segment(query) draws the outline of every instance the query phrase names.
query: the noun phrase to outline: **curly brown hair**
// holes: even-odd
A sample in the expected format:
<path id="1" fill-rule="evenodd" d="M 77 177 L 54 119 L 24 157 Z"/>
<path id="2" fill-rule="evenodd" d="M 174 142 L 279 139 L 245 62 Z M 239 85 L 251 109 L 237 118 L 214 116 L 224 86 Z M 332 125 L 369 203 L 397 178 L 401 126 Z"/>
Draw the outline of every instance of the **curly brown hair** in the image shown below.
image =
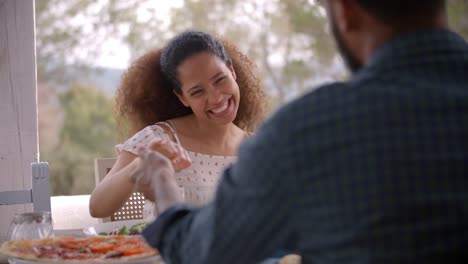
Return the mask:
<path id="1" fill-rule="evenodd" d="M 120 85 L 116 92 L 115 112 L 118 131 L 123 138 L 127 138 L 147 126 L 163 121 L 187 115 L 192 113 L 191 109 L 184 106 L 173 92 L 173 86 L 162 74 L 160 61 L 163 49 L 154 49 L 135 60 L 122 76 Z M 240 103 L 234 124 L 247 131 L 253 131 L 263 119 L 268 105 L 262 82 L 258 76 L 256 65 L 232 43 L 224 38 L 218 37 L 231 59 L 237 77 L 236 81 L 240 91 Z"/>

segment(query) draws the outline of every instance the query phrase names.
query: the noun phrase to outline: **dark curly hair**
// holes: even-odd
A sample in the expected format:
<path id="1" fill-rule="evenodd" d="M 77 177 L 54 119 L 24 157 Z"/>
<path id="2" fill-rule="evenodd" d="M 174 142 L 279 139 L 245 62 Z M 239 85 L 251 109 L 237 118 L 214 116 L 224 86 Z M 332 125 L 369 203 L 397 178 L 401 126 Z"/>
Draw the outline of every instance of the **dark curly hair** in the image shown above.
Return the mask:
<path id="1" fill-rule="evenodd" d="M 232 62 L 224 47 L 221 42 L 208 33 L 200 31 L 187 31 L 178 35 L 170 41 L 168 45 L 163 49 L 160 61 L 162 71 L 164 76 L 176 91 L 176 92 L 181 93 L 181 84 L 178 79 L 177 72 L 177 67 L 189 57 L 200 52 L 207 52 L 213 54 L 223 61 L 226 65 L 230 66 Z"/>
<path id="2" fill-rule="evenodd" d="M 263 119 L 267 105 L 267 100 L 262 83 L 257 74 L 257 69 L 254 63 L 233 44 L 227 40 L 204 32 L 196 31 L 187 31 L 173 38 L 165 48 L 152 50 L 135 60 L 122 76 L 120 85 L 116 92 L 116 99 L 115 109 L 118 131 L 123 138 L 127 138 L 147 126 L 159 122 L 191 114 L 192 110 L 181 103 L 173 91 L 180 92 L 180 84 L 177 78 L 176 68 L 189 56 L 202 52 L 209 52 L 218 57 L 228 65 L 232 65 L 236 73 L 240 94 L 239 108 L 235 119 L 234 124 L 247 131 L 253 131 Z"/>

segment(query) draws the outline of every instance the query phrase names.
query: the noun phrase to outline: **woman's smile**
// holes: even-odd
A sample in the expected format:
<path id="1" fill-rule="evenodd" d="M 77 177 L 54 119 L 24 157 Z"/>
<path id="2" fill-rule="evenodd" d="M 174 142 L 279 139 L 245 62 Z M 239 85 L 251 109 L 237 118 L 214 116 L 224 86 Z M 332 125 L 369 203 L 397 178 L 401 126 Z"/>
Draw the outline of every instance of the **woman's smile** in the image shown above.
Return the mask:
<path id="1" fill-rule="evenodd" d="M 214 118 L 223 118 L 229 115 L 235 110 L 233 106 L 234 105 L 233 101 L 233 97 L 232 96 L 229 98 L 223 102 L 222 102 L 213 108 L 211 108 L 208 112 L 209 117 Z"/>

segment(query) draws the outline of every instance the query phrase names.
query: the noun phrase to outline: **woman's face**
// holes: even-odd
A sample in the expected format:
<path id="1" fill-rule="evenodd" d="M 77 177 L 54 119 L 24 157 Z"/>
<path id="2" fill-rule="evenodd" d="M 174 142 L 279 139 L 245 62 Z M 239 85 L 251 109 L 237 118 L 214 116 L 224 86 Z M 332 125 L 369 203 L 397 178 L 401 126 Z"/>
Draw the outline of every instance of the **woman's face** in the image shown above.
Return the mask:
<path id="1" fill-rule="evenodd" d="M 227 124 L 233 122 L 236 116 L 239 104 L 240 97 L 239 88 L 236 82 L 236 76 L 232 66 L 228 66 L 220 59 L 211 53 L 203 52 L 192 56 L 188 58 L 177 67 L 178 78 L 181 84 L 181 94 L 176 93 L 180 100 L 185 106 L 190 107 L 197 118 L 218 124 Z"/>

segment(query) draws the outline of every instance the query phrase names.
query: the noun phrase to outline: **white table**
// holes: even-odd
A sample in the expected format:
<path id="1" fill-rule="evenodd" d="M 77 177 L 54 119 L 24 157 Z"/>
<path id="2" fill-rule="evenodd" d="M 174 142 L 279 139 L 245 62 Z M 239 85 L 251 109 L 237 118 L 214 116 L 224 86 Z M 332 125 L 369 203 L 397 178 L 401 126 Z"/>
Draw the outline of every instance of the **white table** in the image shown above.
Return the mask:
<path id="1" fill-rule="evenodd" d="M 51 197 L 51 207 L 54 229 L 82 229 L 91 226 L 95 225 L 102 222 L 100 218 L 93 218 L 89 213 L 89 203 L 90 195 L 75 195 L 71 196 L 55 196 Z"/>

